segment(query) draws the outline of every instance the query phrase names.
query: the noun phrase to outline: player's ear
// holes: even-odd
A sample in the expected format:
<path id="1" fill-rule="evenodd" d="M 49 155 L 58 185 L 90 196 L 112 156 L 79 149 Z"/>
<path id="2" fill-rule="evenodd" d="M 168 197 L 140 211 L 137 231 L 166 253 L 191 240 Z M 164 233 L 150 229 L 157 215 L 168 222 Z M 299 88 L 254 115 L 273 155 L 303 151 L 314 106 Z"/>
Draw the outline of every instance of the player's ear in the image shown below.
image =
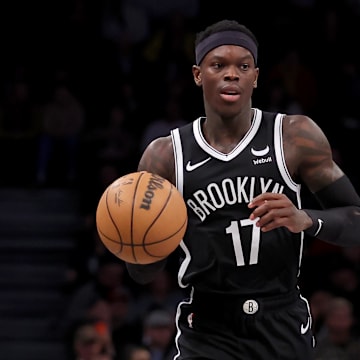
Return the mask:
<path id="1" fill-rule="evenodd" d="M 200 67 L 196 65 L 193 65 L 192 70 L 193 75 L 194 79 L 196 85 L 200 87 L 202 84 L 201 78 L 201 74 Z"/>
<path id="2" fill-rule="evenodd" d="M 253 88 L 257 88 L 258 79 L 259 73 L 259 69 L 258 68 L 256 69 L 257 71 L 253 84 Z"/>

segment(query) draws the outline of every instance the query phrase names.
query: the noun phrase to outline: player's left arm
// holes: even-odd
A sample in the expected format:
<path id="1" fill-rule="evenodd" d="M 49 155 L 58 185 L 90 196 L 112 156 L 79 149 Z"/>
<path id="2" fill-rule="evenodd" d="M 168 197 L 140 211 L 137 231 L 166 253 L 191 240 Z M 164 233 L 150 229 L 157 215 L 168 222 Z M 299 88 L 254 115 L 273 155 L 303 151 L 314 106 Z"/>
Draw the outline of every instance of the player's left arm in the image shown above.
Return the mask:
<path id="1" fill-rule="evenodd" d="M 315 122 L 305 116 L 287 116 L 283 123 L 284 145 L 284 151 L 288 169 L 293 177 L 300 177 L 321 205 L 322 210 L 305 209 L 299 210 L 294 205 L 285 195 L 269 193 L 262 194 L 253 199 L 249 206 L 253 211 L 250 218 L 254 219 L 258 218 L 257 225 L 261 227 L 262 231 L 269 231 L 280 226 L 284 226 L 294 233 L 304 231 L 309 235 L 334 244 L 343 246 L 360 245 L 360 198 L 352 183 L 340 168 L 333 160 L 331 147 L 325 135 Z"/>

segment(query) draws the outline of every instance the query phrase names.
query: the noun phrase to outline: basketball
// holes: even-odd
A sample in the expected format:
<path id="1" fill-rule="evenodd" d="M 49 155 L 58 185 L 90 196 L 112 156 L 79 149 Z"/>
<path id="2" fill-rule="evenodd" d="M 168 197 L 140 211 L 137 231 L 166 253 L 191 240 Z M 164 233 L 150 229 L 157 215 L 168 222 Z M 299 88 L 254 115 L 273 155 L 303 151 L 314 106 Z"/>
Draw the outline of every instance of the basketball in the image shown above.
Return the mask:
<path id="1" fill-rule="evenodd" d="M 117 179 L 106 188 L 99 200 L 96 212 L 96 226 L 100 239 L 108 250 L 116 256 L 126 262 L 136 264 L 147 264 L 156 262 L 168 256 L 177 248 L 185 233 L 188 219 L 186 206 L 182 196 L 176 187 L 167 180 L 158 175 L 143 170 L 125 175 Z"/>

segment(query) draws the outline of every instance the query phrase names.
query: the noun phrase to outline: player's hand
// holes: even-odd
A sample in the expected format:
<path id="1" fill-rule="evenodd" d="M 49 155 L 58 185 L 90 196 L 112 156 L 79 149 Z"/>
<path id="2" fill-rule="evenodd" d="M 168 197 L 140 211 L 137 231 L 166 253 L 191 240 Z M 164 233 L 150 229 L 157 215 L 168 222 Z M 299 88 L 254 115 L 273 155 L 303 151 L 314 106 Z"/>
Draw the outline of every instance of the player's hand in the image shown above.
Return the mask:
<path id="1" fill-rule="evenodd" d="M 265 232 L 281 227 L 285 227 L 290 231 L 294 233 L 298 233 L 308 228 L 312 225 L 312 220 L 303 210 L 299 210 L 289 199 L 288 197 L 283 194 L 273 193 L 264 193 L 254 198 L 248 205 L 249 209 L 254 209 L 249 218 L 252 220 L 257 220 L 256 225 L 261 228 L 261 230 Z"/>

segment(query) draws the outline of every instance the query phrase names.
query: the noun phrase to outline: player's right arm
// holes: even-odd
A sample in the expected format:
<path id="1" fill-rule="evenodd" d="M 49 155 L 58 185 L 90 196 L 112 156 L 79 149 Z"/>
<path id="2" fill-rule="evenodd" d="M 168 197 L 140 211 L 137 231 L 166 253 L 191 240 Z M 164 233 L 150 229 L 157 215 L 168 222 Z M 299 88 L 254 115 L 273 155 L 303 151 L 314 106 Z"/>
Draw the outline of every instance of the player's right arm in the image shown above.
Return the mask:
<path id="1" fill-rule="evenodd" d="M 151 142 L 145 150 L 142 156 L 138 165 L 138 171 L 147 171 L 159 175 L 168 180 L 175 185 L 174 157 L 172 142 L 170 136 L 166 137 L 162 137 L 158 138 Z"/>
<path id="2" fill-rule="evenodd" d="M 159 175 L 168 180 L 175 185 L 174 157 L 171 136 L 167 137 L 160 137 L 151 142 L 145 150 L 138 165 L 138 171 L 147 171 Z M 143 265 L 126 263 L 129 274 L 133 280 L 141 284 L 145 284 L 150 282 L 154 279 L 156 274 L 164 268 L 167 262 L 166 258 L 151 264 Z"/>

